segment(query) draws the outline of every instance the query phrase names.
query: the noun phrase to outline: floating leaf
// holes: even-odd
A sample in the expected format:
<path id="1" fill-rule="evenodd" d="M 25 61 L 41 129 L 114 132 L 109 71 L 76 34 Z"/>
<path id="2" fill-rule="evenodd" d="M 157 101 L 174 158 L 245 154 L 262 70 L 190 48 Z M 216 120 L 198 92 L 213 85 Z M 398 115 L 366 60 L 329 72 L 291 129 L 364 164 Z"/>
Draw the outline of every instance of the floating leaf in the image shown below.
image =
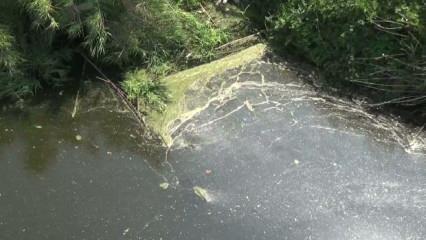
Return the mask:
<path id="1" fill-rule="evenodd" d="M 212 200 L 211 197 L 206 189 L 202 188 L 198 186 L 194 186 L 196 187 L 193 187 L 193 190 L 196 195 L 203 200 L 207 202 L 210 202 Z"/>
<path id="2" fill-rule="evenodd" d="M 123 232 L 122 235 L 125 236 L 130 230 L 130 228 L 126 228 Z"/>
<path id="3" fill-rule="evenodd" d="M 162 183 L 159 185 L 161 189 L 162 188 L 164 190 L 168 189 L 169 185 L 169 183 L 165 182 L 163 183 Z"/>

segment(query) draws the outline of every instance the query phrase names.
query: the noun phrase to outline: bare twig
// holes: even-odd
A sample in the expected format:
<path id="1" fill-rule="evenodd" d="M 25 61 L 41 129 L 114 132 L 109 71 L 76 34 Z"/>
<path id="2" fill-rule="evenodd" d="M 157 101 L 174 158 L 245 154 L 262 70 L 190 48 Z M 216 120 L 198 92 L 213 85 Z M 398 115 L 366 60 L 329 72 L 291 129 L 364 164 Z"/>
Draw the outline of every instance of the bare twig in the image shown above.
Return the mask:
<path id="1" fill-rule="evenodd" d="M 87 62 L 103 77 L 97 77 L 97 79 L 101 80 L 109 85 L 125 104 L 128 109 L 133 113 L 136 118 L 141 124 L 144 127 L 146 127 L 145 121 L 143 118 L 130 102 L 129 102 L 126 94 L 104 74 L 100 68 L 87 57 L 84 53 L 80 53 Z"/>
<path id="2" fill-rule="evenodd" d="M 203 3 L 199 3 L 201 9 L 204 14 L 206 14 L 207 18 L 208 18 L 209 22 L 211 22 L 213 26 L 217 26 L 216 22 L 213 21 L 213 19 L 206 9 L 204 7 L 202 4 Z"/>
<path id="3" fill-rule="evenodd" d="M 399 103 L 397 104 L 409 103 L 416 102 L 420 100 L 426 100 L 426 95 L 418 97 L 404 97 L 392 99 L 388 101 L 372 104 L 368 104 L 368 106 L 375 107 L 391 104 L 394 104 Z"/>

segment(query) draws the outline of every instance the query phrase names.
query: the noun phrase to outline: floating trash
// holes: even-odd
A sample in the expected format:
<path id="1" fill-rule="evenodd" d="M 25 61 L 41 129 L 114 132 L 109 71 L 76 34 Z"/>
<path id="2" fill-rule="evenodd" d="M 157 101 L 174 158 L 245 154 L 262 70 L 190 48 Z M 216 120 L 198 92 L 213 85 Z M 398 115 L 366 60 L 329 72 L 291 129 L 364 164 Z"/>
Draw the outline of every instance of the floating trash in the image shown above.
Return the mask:
<path id="1" fill-rule="evenodd" d="M 76 135 L 75 138 L 77 141 L 81 141 L 82 140 L 82 136 L 78 135 Z"/>
<path id="2" fill-rule="evenodd" d="M 196 195 L 203 200 L 207 202 L 211 202 L 212 200 L 212 199 L 207 190 L 198 186 L 194 186 L 196 187 L 193 187 L 193 190 Z"/>

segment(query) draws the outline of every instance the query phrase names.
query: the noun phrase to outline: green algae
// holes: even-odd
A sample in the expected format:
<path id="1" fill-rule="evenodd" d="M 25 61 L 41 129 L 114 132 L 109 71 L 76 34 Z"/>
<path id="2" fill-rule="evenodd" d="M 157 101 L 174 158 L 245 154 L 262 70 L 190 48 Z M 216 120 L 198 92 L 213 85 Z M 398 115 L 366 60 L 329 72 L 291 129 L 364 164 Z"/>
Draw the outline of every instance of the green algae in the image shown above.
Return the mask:
<path id="1" fill-rule="evenodd" d="M 198 101 L 196 105 L 191 104 L 191 108 L 187 105 L 188 99 L 187 92 L 203 88 L 213 77 L 223 73 L 228 70 L 242 66 L 254 60 L 259 59 L 264 55 L 266 48 L 265 44 L 258 44 L 256 45 L 221 59 L 190 69 L 171 75 L 163 79 L 164 84 L 168 90 L 169 97 L 169 101 L 163 112 L 150 112 L 147 117 L 147 122 L 152 131 L 161 136 L 167 146 L 171 146 L 173 142 L 171 131 L 173 124 L 178 120 L 183 123 L 202 110 L 202 106 L 209 101 L 205 98 L 205 102 Z"/>

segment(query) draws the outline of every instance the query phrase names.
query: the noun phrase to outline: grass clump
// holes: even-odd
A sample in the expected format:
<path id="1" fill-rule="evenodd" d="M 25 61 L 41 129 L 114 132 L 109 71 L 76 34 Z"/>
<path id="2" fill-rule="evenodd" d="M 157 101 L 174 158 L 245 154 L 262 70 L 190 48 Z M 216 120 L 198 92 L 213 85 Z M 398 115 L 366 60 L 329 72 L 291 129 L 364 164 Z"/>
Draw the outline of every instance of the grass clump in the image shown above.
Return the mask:
<path id="1" fill-rule="evenodd" d="M 139 111 L 158 111 L 160 112 L 164 110 L 166 106 L 167 98 L 166 91 L 164 86 L 159 79 L 155 79 L 155 74 L 150 73 L 143 69 L 127 72 L 121 85 L 123 89 L 127 94 L 128 99 L 133 102 Z"/>

